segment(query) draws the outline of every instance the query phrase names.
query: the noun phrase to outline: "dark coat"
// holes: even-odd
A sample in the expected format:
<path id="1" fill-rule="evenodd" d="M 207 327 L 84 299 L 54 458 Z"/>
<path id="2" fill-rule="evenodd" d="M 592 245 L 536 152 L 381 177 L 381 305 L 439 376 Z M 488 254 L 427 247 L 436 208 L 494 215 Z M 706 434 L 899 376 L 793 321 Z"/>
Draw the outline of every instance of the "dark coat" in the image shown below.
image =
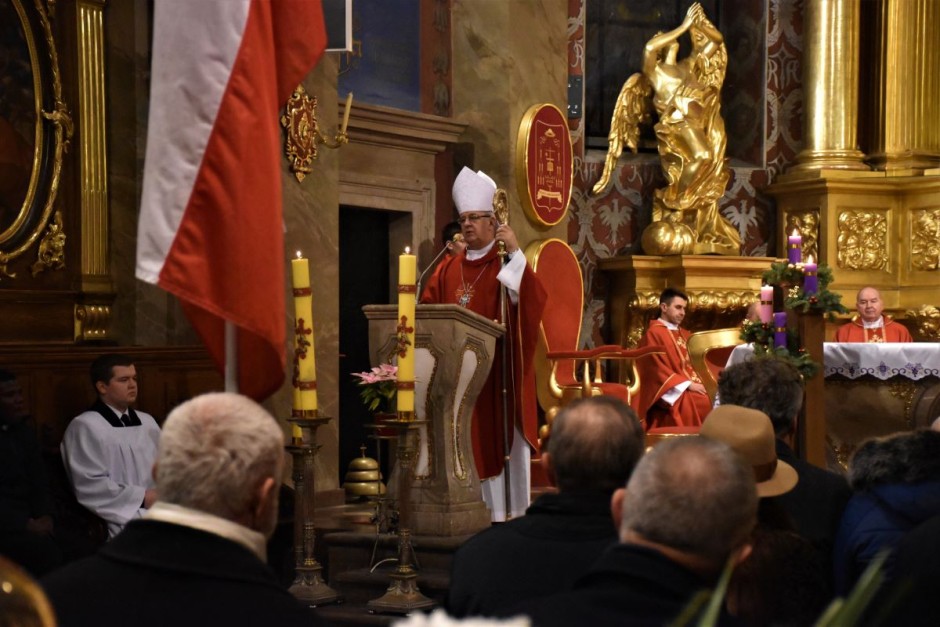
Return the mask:
<path id="1" fill-rule="evenodd" d="M 66 566 L 41 580 L 62 626 L 88 626 L 133 625 L 137 627 L 203 627 L 207 625 L 318 625 L 323 623 L 280 585 L 271 570 L 245 547 L 216 535 L 179 525 L 152 520 L 135 520 L 95 555 Z"/>
<path id="2" fill-rule="evenodd" d="M 554 594 L 569 587 L 579 577 L 584 574 L 605 549 L 618 539 L 610 512 L 610 496 L 603 493 L 542 494 L 526 511 L 526 515 L 483 531 L 464 543 L 454 556 L 446 609 L 453 615 L 459 617 L 478 615 L 490 616 L 523 600 Z"/>
<path id="3" fill-rule="evenodd" d="M 836 535 L 846 506 L 852 494 L 846 479 L 838 474 L 819 468 L 797 457 L 785 443 L 778 439 L 776 443 L 777 458 L 793 466 L 798 475 L 798 482 L 792 491 L 769 499 L 781 505 L 793 521 L 796 532 L 811 542 L 818 552 L 824 564 L 830 564 Z"/>
<path id="4" fill-rule="evenodd" d="M 632 544 L 616 544 L 608 549 L 586 575 L 576 582 L 572 591 L 547 598 L 530 601 L 503 613 L 507 616 L 526 614 L 531 618 L 533 627 L 544 627 L 582 625 L 652 626 L 660 627 L 669 623 L 679 615 L 698 591 L 712 588 L 715 582 L 708 582 L 654 550 Z M 730 617 L 722 612 L 718 624 L 736 624 Z"/>
<path id="5" fill-rule="evenodd" d="M 834 555 L 834 569 L 837 593 L 845 593 L 850 589 L 868 564 L 882 548 L 894 548 L 903 535 L 929 519 L 940 514 L 940 432 L 918 431 L 867 441 L 861 445 L 851 460 L 849 478 L 855 493 L 847 505 L 836 540 Z M 885 566 L 890 576 L 893 559 L 889 556 Z"/>

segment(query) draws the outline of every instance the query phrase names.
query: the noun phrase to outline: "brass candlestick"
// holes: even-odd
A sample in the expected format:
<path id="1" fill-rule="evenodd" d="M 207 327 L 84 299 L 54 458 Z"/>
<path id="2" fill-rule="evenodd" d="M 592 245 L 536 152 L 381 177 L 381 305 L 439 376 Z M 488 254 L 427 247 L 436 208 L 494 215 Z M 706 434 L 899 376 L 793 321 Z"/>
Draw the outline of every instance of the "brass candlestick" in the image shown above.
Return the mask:
<path id="1" fill-rule="evenodd" d="M 328 417 L 321 417 L 316 410 L 311 411 L 296 411 L 289 421 L 301 428 L 303 435 L 301 442 L 294 442 L 286 447 L 293 459 L 293 469 L 292 476 L 295 488 L 294 542 L 295 564 L 295 580 L 289 590 L 295 597 L 311 606 L 316 606 L 342 601 L 341 595 L 327 585 L 322 576 L 322 567 L 317 560 L 314 553 L 315 543 L 315 526 L 314 521 L 315 503 L 314 460 L 319 447 L 316 441 L 316 432 L 318 428 L 332 420 Z"/>
<path id="2" fill-rule="evenodd" d="M 420 425 L 427 424 L 427 420 L 415 420 L 413 412 L 399 412 L 398 418 L 381 423 L 398 430 L 398 443 L 397 450 L 399 469 L 398 483 L 399 487 L 398 499 L 399 517 L 398 542 L 398 565 L 390 577 L 390 583 L 385 595 L 366 603 L 370 612 L 404 614 L 416 610 L 434 607 L 437 603 L 420 593 L 417 583 L 417 574 L 413 566 L 414 556 L 411 541 L 410 521 L 411 513 L 411 487 L 417 447 L 415 441 Z"/>

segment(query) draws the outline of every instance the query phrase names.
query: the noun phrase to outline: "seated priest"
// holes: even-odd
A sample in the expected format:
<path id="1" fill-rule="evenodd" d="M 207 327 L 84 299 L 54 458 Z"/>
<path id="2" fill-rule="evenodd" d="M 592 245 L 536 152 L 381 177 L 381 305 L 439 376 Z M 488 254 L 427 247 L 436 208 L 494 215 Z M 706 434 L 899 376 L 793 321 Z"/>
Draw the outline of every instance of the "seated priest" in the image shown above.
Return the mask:
<path id="1" fill-rule="evenodd" d="M 878 290 L 871 286 L 862 288 L 858 293 L 856 302 L 858 313 L 852 320 L 837 329 L 835 338 L 836 342 L 865 343 L 912 342 L 911 333 L 901 324 L 882 314 L 884 305 Z"/>
<path id="2" fill-rule="evenodd" d="M 686 313 L 689 298 L 681 291 L 670 286 L 662 292 L 660 298 L 660 316 L 650 322 L 649 326 L 638 346 L 660 345 L 664 347 L 666 354 L 650 356 L 637 362 L 640 380 L 639 401 L 639 416 L 645 420 L 647 429 L 662 427 L 699 427 L 711 409 L 711 403 L 705 387 L 692 365 L 687 345 L 690 332 L 680 327 Z"/>
<path id="3" fill-rule="evenodd" d="M 491 320 L 506 320 L 509 342 L 497 341 L 497 356 L 508 350 L 509 373 L 503 371 L 501 358 L 497 357 L 474 407 L 471 435 L 476 467 L 481 480 L 483 496 L 495 522 L 505 520 L 508 502 L 511 517 L 521 516 L 529 505 L 531 448 L 537 445 L 537 400 L 535 394 L 533 360 L 541 316 L 547 296 L 538 278 L 528 265 L 514 233 L 508 224 L 500 224 L 495 217 L 493 202 L 498 186 L 488 175 L 464 167 L 453 184 L 453 195 L 466 248 L 464 253 L 446 257 L 432 276 L 422 294 L 421 303 L 457 304 Z M 508 403 L 510 494 L 507 499 L 504 487 L 504 453 L 503 390 L 505 385 Z M 502 259 L 498 253 L 497 240 L 505 244 L 506 255 Z M 504 291 L 507 311 L 501 312 Z"/>

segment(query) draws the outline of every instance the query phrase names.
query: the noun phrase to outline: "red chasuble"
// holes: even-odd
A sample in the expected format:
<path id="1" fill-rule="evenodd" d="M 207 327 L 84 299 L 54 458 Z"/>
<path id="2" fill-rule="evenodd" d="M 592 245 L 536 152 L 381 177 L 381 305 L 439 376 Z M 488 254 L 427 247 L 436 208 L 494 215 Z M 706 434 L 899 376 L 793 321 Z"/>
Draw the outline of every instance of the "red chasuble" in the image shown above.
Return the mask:
<path id="1" fill-rule="evenodd" d="M 700 426 L 711 409 L 711 404 L 707 395 L 696 393 L 689 390 L 684 391 L 673 406 L 660 399 L 664 394 L 677 385 L 689 381 L 701 383 L 701 379 L 692 366 L 686 343 L 690 334 L 686 329 L 671 331 L 661 320 L 657 319 L 650 322 L 648 330 L 637 346 L 659 345 L 665 347 L 666 355 L 655 355 L 638 361 L 638 371 L 640 379 L 639 408 L 641 417 L 645 417 L 647 430 L 656 427 L 679 426 Z"/>
<path id="2" fill-rule="evenodd" d="M 514 414 L 510 423 L 518 426 L 531 447 L 536 448 L 538 433 L 537 408 L 534 373 L 532 362 L 539 330 L 539 324 L 547 296 L 537 276 L 527 265 L 520 285 L 519 302 L 516 307 L 509 302 L 508 347 L 512 372 L 506 379 L 510 411 Z M 484 257 L 470 262 L 463 254 L 446 258 L 434 272 L 422 294 L 421 302 L 428 304 L 459 304 L 491 320 L 500 320 L 500 282 L 496 279 L 502 266 L 495 245 Z M 503 339 L 497 341 L 494 364 L 474 407 L 471 431 L 476 468 L 481 479 L 497 476 L 503 469 L 502 355 Z M 513 435 L 510 430 L 510 447 Z"/>
<path id="3" fill-rule="evenodd" d="M 835 342 L 858 343 L 913 342 L 912 337 L 906 327 L 887 316 L 883 317 L 883 327 L 875 329 L 865 329 L 860 318 L 856 316 L 849 322 L 836 329 Z"/>

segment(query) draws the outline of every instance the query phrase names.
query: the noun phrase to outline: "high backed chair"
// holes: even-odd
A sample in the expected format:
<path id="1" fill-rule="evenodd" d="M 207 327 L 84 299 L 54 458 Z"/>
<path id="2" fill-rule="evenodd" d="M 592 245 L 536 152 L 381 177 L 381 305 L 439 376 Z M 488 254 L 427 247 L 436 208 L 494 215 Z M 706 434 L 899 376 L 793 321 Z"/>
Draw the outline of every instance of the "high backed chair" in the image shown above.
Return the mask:
<path id="1" fill-rule="evenodd" d="M 696 332 L 690 336 L 687 345 L 692 365 L 701 378 L 706 389 L 713 401 L 717 390 L 718 378 L 735 346 L 743 343 L 740 337 L 741 328 L 729 328 Z"/>
<path id="2" fill-rule="evenodd" d="M 580 266 L 574 253 L 566 243 L 558 239 L 549 239 L 531 243 L 526 250 L 526 256 L 534 272 L 539 276 L 548 296 L 541 323 L 541 331 L 535 357 L 536 385 L 539 403 L 546 416 L 546 423 L 539 432 L 543 441 L 550 431 L 551 422 L 559 409 L 576 398 L 604 395 L 617 397 L 629 404 L 631 400 L 631 387 L 635 388 L 639 383 L 635 379 L 630 386 L 619 383 L 602 381 L 600 364 L 601 360 L 617 359 L 631 361 L 639 356 L 658 353 L 660 347 L 647 347 L 643 349 L 627 350 L 618 345 L 606 345 L 587 350 L 579 350 L 583 310 L 583 283 Z"/>

